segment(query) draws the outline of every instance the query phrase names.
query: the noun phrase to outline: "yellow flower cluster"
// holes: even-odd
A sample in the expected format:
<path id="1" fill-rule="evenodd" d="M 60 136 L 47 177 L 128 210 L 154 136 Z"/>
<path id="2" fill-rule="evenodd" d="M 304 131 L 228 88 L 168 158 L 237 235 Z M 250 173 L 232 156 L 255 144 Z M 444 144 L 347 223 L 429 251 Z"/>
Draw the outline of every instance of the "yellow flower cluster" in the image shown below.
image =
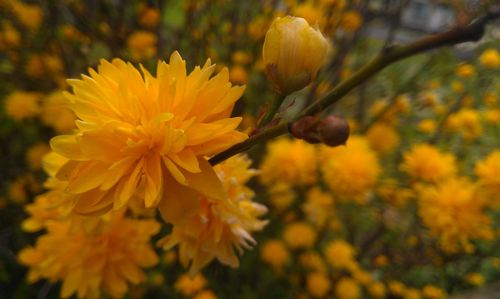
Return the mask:
<path id="1" fill-rule="evenodd" d="M 421 188 L 419 196 L 419 213 L 424 223 L 439 240 L 443 249 L 450 252 L 456 252 L 462 248 L 470 253 L 474 248 L 470 241 L 477 239 L 492 239 L 494 235 L 491 226 L 491 221 L 484 211 L 485 205 L 485 200 L 477 196 L 476 186 L 468 180 L 464 178 L 452 178 L 441 182 L 435 186 L 426 186 Z"/>
<path id="2" fill-rule="evenodd" d="M 425 144 L 414 144 L 410 150 L 403 155 L 403 162 L 400 167 L 404 172 L 408 173 L 411 178 L 418 181 L 429 182 L 437 182 L 455 175 L 456 171 L 455 160 L 453 154 L 443 153 L 433 146 Z"/>
<path id="3" fill-rule="evenodd" d="M 330 148 L 325 146 L 321 147 L 320 155 L 321 163 L 321 170 L 326 184 L 332 191 L 335 196 L 338 196 L 339 200 L 353 200 L 359 203 L 364 203 L 369 198 L 367 197 L 374 187 L 377 181 L 380 171 L 379 163 L 376 155 L 365 138 L 360 136 L 353 136 L 349 138 L 346 147 L 340 147 Z"/>
<path id="4" fill-rule="evenodd" d="M 190 265 L 190 273 L 195 274 L 202 268 L 216 258 L 222 263 L 234 267 L 239 267 L 239 261 L 234 250 L 235 247 L 241 254 L 244 248 L 249 248 L 256 243 L 249 232 L 263 229 L 267 222 L 256 219 L 267 211 L 264 206 L 251 201 L 254 193 L 244 185 L 255 172 L 248 168 L 251 161 L 242 156 L 236 156 L 215 167 L 216 172 L 224 185 L 225 191 L 228 195 L 229 199 L 225 201 L 203 196 L 199 197 L 198 202 L 194 205 L 181 207 L 188 211 L 184 212 L 178 210 L 164 211 L 162 215 L 182 213 L 184 216 L 176 221 L 171 234 L 160 240 L 158 244 L 167 250 L 179 244 L 179 256 L 181 263 L 185 266 Z"/>
<path id="5" fill-rule="evenodd" d="M 309 144 L 302 140 L 292 140 L 285 138 L 280 138 L 268 144 L 267 149 L 267 153 L 260 167 L 260 178 L 263 183 L 270 186 L 276 183 L 284 183 L 290 186 L 299 185 L 308 185 L 314 183 L 317 178 L 317 174 L 316 149 L 314 145 Z"/>
<path id="6" fill-rule="evenodd" d="M 137 220 L 127 219 L 120 213 L 113 213 L 99 219 L 94 223 L 90 223 L 86 220 L 74 221 L 52 221 L 46 224 L 47 233 L 39 237 L 35 246 L 23 249 L 19 254 L 19 260 L 25 265 L 29 266 L 28 281 L 34 282 L 40 279 L 48 279 L 52 281 L 62 280 L 61 297 L 67 298 L 75 294 L 79 298 L 98 298 L 102 289 L 113 298 L 122 298 L 128 290 L 127 284 L 137 284 L 145 280 L 146 276 L 141 268 L 154 266 L 158 262 L 158 258 L 150 243 L 150 238 L 159 231 L 160 225 L 152 220 Z"/>

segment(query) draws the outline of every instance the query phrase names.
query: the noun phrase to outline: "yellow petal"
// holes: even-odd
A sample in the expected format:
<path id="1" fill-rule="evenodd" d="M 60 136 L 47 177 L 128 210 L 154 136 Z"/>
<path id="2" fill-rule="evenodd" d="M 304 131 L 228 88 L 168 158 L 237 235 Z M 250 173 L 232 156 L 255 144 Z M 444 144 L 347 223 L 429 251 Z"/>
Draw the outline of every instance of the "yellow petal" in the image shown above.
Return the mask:
<path id="1" fill-rule="evenodd" d="M 179 169 L 170 159 L 166 157 L 162 157 L 165 165 L 169 171 L 170 173 L 176 181 L 184 185 L 186 184 L 186 180 L 184 175 L 183 174 Z"/>
<path id="2" fill-rule="evenodd" d="M 207 160 L 203 158 L 199 158 L 199 163 L 201 172 L 197 173 L 184 173 L 187 181 L 187 185 L 192 188 L 211 199 L 218 199 L 222 200 L 226 198 L 226 193 L 220 180 L 212 167 Z"/>
<path id="3" fill-rule="evenodd" d="M 187 221 L 190 217 L 194 215 L 199 207 L 199 194 L 194 190 L 180 184 L 172 178 L 169 177 L 165 179 L 165 189 L 164 196 L 158 206 L 160 213 L 164 220 L 175 225 L 179 225 Z"/>
<path id="4" fill-rule="evenodd" d="M 174 162 L 181 167 L 190 172 L 196 173 L 201 171 L 198 161 L 198 160 L 191 149 L 187 148 L 176 154 L 173 154 L 169 156 L 172 160 Z"/>
<path id="5" fill-rule="evenodd" d="M 50 141 L 50 145 L 53 150 L 57 153 L 69 159 L 76 160 L 84 160 L 85 158 L 82 153 L 79 145 L 77 141 L 77 137 L 73 135 L 62 135 L 54 137 Z"/>

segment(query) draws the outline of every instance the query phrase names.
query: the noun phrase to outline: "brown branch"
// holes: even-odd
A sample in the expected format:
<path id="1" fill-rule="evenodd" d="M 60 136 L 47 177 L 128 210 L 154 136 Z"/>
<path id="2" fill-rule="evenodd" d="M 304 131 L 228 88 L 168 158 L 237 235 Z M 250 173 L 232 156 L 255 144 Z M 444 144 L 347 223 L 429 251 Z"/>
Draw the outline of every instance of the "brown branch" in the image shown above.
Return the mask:
<path id="1" fill-rule="evenodd" d="M 322 111 L 345 96 L 349 92 L 388 66 L 396 62 L 411 56 L 416 55 L 434 49 L 466 42 L 479 40 L 483 36 L 487 24 L 491 21 L 500 17 L 500 7 L 495 9 L 466 26 L 458 26 L 450 30 L 423 38 L 407 45 L 395 45 L 384 48 L 373 60 L 362 68 L 351 77 L 338 85 L 327 94 L 317 101 L 310 105 L 292 120 L 288 122 L 284 122 L 253 136 L 245 141 L 232 147 L 213 157 L 209 160 L 212 165 L 217 164 L 229 158 L 250 148 L 254 145 L 268 140 L 274 138 L 287 132 L 290 125 L 297 120 L 305 116 L 313 115 Z"/>

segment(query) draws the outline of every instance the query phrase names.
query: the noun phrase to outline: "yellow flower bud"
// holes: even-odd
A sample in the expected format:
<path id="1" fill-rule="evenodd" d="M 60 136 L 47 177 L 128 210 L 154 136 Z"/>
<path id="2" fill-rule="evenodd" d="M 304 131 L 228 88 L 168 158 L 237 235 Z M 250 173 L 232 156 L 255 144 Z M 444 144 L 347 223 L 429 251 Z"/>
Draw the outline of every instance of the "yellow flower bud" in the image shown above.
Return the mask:
<path id="1" fill-rule="evenodd" d="M 272 82 L 277 91 L 282 94 L 288 94 L 306 87 L 315 77 L 318 71 L 324 64 L 326 59 L 328 48 L 328 42 L 319 30 L 310 26 L 305 19 L 291 16 L 288 16 L 274 20 L 266 34 L 263 49 L 263 60 L 268 77 Z"/>

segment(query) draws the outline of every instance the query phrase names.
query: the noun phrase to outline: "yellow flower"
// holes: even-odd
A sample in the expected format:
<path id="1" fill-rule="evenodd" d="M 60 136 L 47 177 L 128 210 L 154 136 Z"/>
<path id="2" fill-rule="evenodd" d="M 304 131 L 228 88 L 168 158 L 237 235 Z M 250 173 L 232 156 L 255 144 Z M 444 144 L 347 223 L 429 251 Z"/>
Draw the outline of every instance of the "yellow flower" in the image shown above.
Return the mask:
<path id="1" fill-rule="evenodd" d="M 43 156 L 49 152 L 50 148 L 47 144 L 43 143 L 38 143 L 30 147 L 26 153 L 26 159 L 27 163 L 32 170 L 38 170 L 41 168 L 42 164 L 42 160 Z"/>
<path id="2" fill-rule="evenodd" d="M 479 111 L 472 109 L 465 108 L 467 109 L 462 109 L 458 112 L 450 115 L 447 120 L 447 126 L 450 131 L 456 131 L 460 132 L 464 139 L 469 140 L 477 138 L 481 136 L 482 130 L 480 116 Z"/>
<path id="3" fill-rule="evenodd" d="M 500 193 L 500 150 L 493 150 L 484 160 L 476 162 L 475 168 L 475 172 L 479 179 L 479 183 L 482 188 L 491 196 L 491 200 L 493 200 L 498 204 L 500 204 L 500 199 L 497 198 Z"/>
<path id="4" fill-rule="evenodd" d="M 484 239 L 488 240 L 494 237 L 489 217 L 484 213 L 485 201 L 476 195 L 476 186 L 464 178 L 455 178 L 442 182 L 436 186 L 430 186 L 422 187 L 419 193 L 419 214 L 424 224 L 430 229 L 432 234 L 439 238 L 440 244 L 443 249 L 449 252 L 457 252 L 462 247 L 468 252 L 473 250 L 470 239 Z"/>
<path id="5" fill-rule="evenodd" d="M 377 181 L 378 176 L 380 172 L 380 167 L 376 156 L 365 138 L 358 136 L 353 136 L 349 138 L 346 146 L 332 148 L 324 146 L 321 147 L 320 157 L 322 166 L 321 168 L 325 182 L 333 192 L 333 194 L 339 197 L 339 200 L 353 200 L 359 203 L 364 203 L 367 199 L 367 195 L 371 192 Z"/>
<path id="6" fill-rule="evenodd" d="M 237 66 L 232 67 L 230 71 L 230 81 L 235 84 L 243 84 L 247 83 L 248 79 L 248 75 L 246 70 L 245 69 L 245 68 L 240 65 L 235 65 Z"/>
<path id="7" fill-rule="evenodd" d="M 41 120 L 44 124 L 54 129 L 58 133 L 69 133 L 76 128 L 75 122 L 76 118 L 75 114 L 70 110 L 69 105 L 69 101 L 64 97 L 63 92 L 59 91 L 55 91 L 45 97 L 42 101 L 42 105 L 40 114 Z"/>
<path id="8" fill-rule="evenodd" d="M 348 32 L 354 32 L 358 30 L 361 26 L 363 22 L 363 20 L 361 16 L 358 12 L 353 10 L 350 10 L 343 13 L 341 18 L 340 27 L 344 30 Z"/>
<path id="9" fill-rule="evenodd" d="M 393 127 L 383 123 L 376 123 L 370 128 L 366 134 L 366 137 L 370 143 L 372 149 L 381 154 L 386 154 L 391 152 L 394 148 L 398 146 L 400 141 L 397 132 Z"/>
<path id="10" fill-rule="evenodd" d="M 6 23 L 2 25 L 2 30 L 0 33 L 0 49 L 8 48 L 16 48 L 20 45 L 21 41 L 21 36 L 19 32 L 9 23 Z"/>
<path id="11" fill-rule="evenodd" d="M 396 296 L 402 297 L 406 289 L 406 286 L 402 283 L 398 281 L 389 281 L 388 284 L 388 288 L 390 293 Z"/>
<path id="12" fill-rule="evenodd" d="M 217 299 L 217 297 L 214 292 L 213 292 L 210 290 L 204 290 L 195 295 L 193 298 L 194 299 Z"/>
<path id="13" fill-rule="evenodd" d="M 43 20 L 43 12 L 40 7 L 34 4 L 26 4 L 20 1 L 11 1 L 11 8 L 14 14 L 17 18 L 21 24 L 32 30 L 38 29 Z"/>
<path id="14" fill-rule="evenodd" d="M 292 11 L 293 15 L 298 17 L 303 18 L 310 24 L 314 26 L 318 26 L 323 29 L 324 21 L 323 16 L 323 12 L 320 8 L 320 7 L 315 6 L 310 2 L 304 2 L 300 4 L 295 6 Z"/>
<path id="15" fill-rule="evenodd" d="M 426 285 L 422 290 L 422 294 L 424 298 L 429 299 L 443 299 L 447 297 L 447 295 L 445 291 L 440 288 L 437 287 L 432 285 Z"/>
<path id="16" fill-rule="evenodd" d="M 360 297 L 361 293 L 361 291 L 358 284 L 352 279 L 348 278 L 341 278 L 337 283 L 337 284 L 335 288 L 335 293 L 338 299 L 356 299 Z"/>
<path id="17" fill-rule="evenodd" d="M 262 260 L 265 262 L 278 269 L 284 266 L 288 261 L 290 257 L 289 253 L 285 246 L 283 242 L 278 240 L 269 240 L 263 244 L 260 251 Z"/>
<path id="18" fill-rule="evenodd" d="M 16 203 L 23 203 L 27 200 L 28 196 L 27 183 L 26 179 L 23 177 L 19 177 L 9 185 L 8 195 L 10 200 Z"/>
<path id="19" fill-rule="evenodd" d="M 414 288 L 407 288 L 404 290 L 403 297 L 405 299 L 420 299 L 421 297 L 419 290 Z"/>
<path id="20" fill-rule="evenodd" d="M 456 69 L 456 73 L 459 77 L 468 78 L 472 77 L 475 73 L 475 69 L 473 65 L 466 63 L 461 63 Z"/>
<path id="21" fill-rule="evenodd" d="M 290 185 L 307 185 L 315 182 L 317 174 L 316 150 L 314 146 L 302 140 L 292 140 L 285 138 L 280 138 L 267 144 L 267 152 L 260 167 L 260 178 L 263 183 L 267 185 L 272 185 L 279 182 L 286 183 Z"/>
<path id="22" fill-rule="evenodd" d="M 310 26 L 305 19 L 296 17 L 287 16 L 282 18 L 277 18 L 271 25 L 270 29 L 267 31 L 263 47 L 263 61 L 266 68 L 266 72 L 269 78 L 278 92 L 285 95 L 301 89 L 305 87 L 315 78 L 318 71 L 325 63 L 328 50 L 328 41 L 325 39 L 320 31 Z"/>
<path id="23" fill-rule="evenodd" d="M 291 206 L 291 204 L 295 201 L 296 193 L 293 188 L 288 185 L 284 183 L 276 183 L 276 184 L 269 186 L 267 189 L 272 205 L 277 209 L 281 211 Z"/>
<path id="24" fill-rule="evenodd" d="M 30 57 L 26 66 L 26 72 L 30 77 L 39 79 L 42 78 L 47 78 L 48 74 L 55 75 L 60 74 L 63 70 L 63 63 L 59 57 L 53 55 L 45 54 L 34 54 L 30 56 Z"/>
<path id="25" fill-rule="evenodd" d="M 175 283 L 174 287 L 178 292 L 182 293 L 185 297 L 191 296 L 202 290 L 206 286 L 207 282 L 205 278 L 202 274 L 198 274 L 194 276 L 190 276 L 186 274 L 184 274 L 179 277 Z"/>
<path id="26" fill-rule="evenodd" d="M 421 121 L 420 121 L 418 125 L 418 130 L 423 133 L 431 134 L 435 132 L 437 126 L 435 121 L 432 119 L 425 119 Z"/>
<path id="27" fill-rule="evenodd" d="M 500 56 L 499 52 L 495 49 L 494 48 L 491 48 L 484 50 L 482 54 L 480 55 L 479 60 L 481 64 L 482 65 L 488 68 L 496 68 L 500 67 Z"/>
<path id="28" fill-rule="evenodd" d="M 66 298 L 75 294 L 79 298 L 98 298 L 101 290 L 114 298 L 122 298 L 128 289 L 127 284 L 137 284 L 146 280 L 146 276 L 141 268 L 150 267 L 158 263 L 158 258 L 150 244 L 150 237 L 159 231 L 159 224 L 152 220 L 138 220 L 126 219 L 120 214 L 113 214 L 102 218 L 101 222 L 91 231 L 87 231 L 83 221 L 77 226 L 75 222 L 65 221 L 55 221 L 47 224 L 47 233 L 39 237 L 35 246 L 23 249 L 19 254 L 19 259 L 22 264 L 29 266 L 28 281 L 32 283 L 42 279 L 47 279 L 52 282 L 62 280 L 61 297 Z"/>
<path id="29" fill-rule="evenodd" d="M 439 102 L 439 96 L 437 92 L 430 90 L 426 91 L 424 91 L 419 94 L 418 99 L 421 104 L 425 107 L 435 107 Z"/>
<path id="30" fill-rule="evenodd" d="M 326 296 L 331 287 L 331 285 L 329 277 L 323 272 L 315 272 L 307 275 L 306 280 L 306 287 L 309 293 L 312 297 L 317 298 L 322 298 Z"/>
<path id="31" fill-rule="evenodd" d="M 314 187 L 307 192 L 306 202 L 301 206 L 304 213 L 309 221 L 319 227 L 323 227 L 326 223 L 330 216 L 334 214 L 334 204 L 333 199 L 330 194 L 321 191 L 318 187 Z"/>
<path id="32" fill-rule="evenodd" d="M 332 267 L 337 268 L 348 268 L 352 266 L 355 262 L 354 258 L 355 252 L 354 248 L 348 243 L 342 240 L 336 240 L 329 243 L 326 247 L 324 253 L 327 261 Z"/>
<path id="33" fill-rule="evenodd" d="M 16 91 L 7 96 L 4 104 L 5 106 L 5 113 L 10 117 L 16 121 L 21 121 L 25 119 L 34 117 L 38 115 L 40 109 L 38 101 L 39 101 L 40 95 L 36 93 L 30 92 Z"/>
<path id="34" fill-rule="evenodd" d="M 154 8 L 149 7 L 144 9 L 141 11 L 139 19 L 139 24 L 144 27 L 150 29 L 157 27 L 160 22 L 161 18 L 160 12 L 159 10 Z"/>
<path id="35" fill-rule="evenodd" d="M 484 283 L 484 278 L 482 274 L 476 272 L 472 272 L 467 275 L 465 279 L 470 285 L 478 287 L 483 285 Z"/>
<path id="36" fill-rule="evenodd" d="M 308 270 L 310 270 L 318 272 L 325 272 L 326 270 L 325 264 L 322 258 L 318 253 L 314 252 L 307 252 L 300 255 L 299 260 L 302 267 Z"/>
<path id="37" fill-rule="evenodd" d="M 409 173 L 410 177 L 416 180 L 420 180 L 426 182 L 436 182 L 455 175 L 456 172 L 455 159 L 452 154 L 443 153 L 433 146 L 425 144 L 414 144 L 410 151 L 404 153 L 403 158 L 404 160 L 400 167 L 402 171 Z"/>
<path id="38" fill-rule="evenodd" d="M 262 205 L 252 202 L 251 199 L 254 195 L 252 191 L 244 185 L 256 172 L 248 168 L 251 162 L 243 156 L 236 156 L 216 166 L 215 170 L 224 185 L 225 192 L 228 194 L 229 200 L 220 200 L 203 197 L 199 198 L 199 207 L 188 212 L 192 215 L 186 217 L 180 222 L 174 224 L 171 234 L 160 240 L 158 244 L 167 250 L 178 244 L 180 262 L 185 266 L 190 265 L 190 273 L 196 273 L 216 257 L 220 262 L 233 267 L 239 267 L 239 261 L 234 249 L 242 254 L 244 248 L 249 248 L 256 243 L 249 232 L 261 230 L 268 222 L 257 219 L 268 210 Z"/>
<path id="39" fill-rule="evenodd" d="M 303 222 L 298 222 L 287 225 L 283 233 L 283 237 L 288 246 L 292 249 L 309 248 L 313 247 L 315 243 L 317 234 L 315 230 L 308 224 Z"/>
<path id="40" fill-rule="evenodd" d="M 131 56 L 134 60 L 139 61 L 150 58 L 156 55 L 157 49 L 157 37 L 153 32 L 139 30 L 132 33 L 127 39 L 127 48 L 130 52 Z"/>
<path id="41" fill-rule="evenodd" d="M 243 93 L 244 87 L 232 87 L 228 82 L 228 72 L 226 68 L 210 79 L 215 67 L 208 60 L 203 68 L 197 67 L 188 77 L 184 61 L 176 51 L 171 57 L 170 64 L 159 61 L 156 78 L 143 68 L 143 75 L 131 65 L 117 59 L 112 63 L 102 60 L 97 72 L 90 68 L 90 76 L 83 76 L 83 80 L 69 80 L 74 92 L 66 94 L 78 119 L 78 130 L 70 135 L 62 135 L 51 139 L 52 150 L 69 160 L 56 170 L 55 177 L 67 184 L 65 192 L 75 197 L 74 212 L 82 214 L 103 213 L 112 209 L 117 210 L 125 206 L 133 197 L 147 208 L 159 206 L 164 220 L 175 224 L 183 221 L 193 214 L 200 205 L 200 194 L 223 201 L 227 196 L 217 175 L 204 157 L 213 155 L 247 138 L 247 135 L 235 130 L 242 118 L 229 118 L 234 103 Z"/>
<path id="42" fill-rule="evenodd" d="M 377 298 L 385 298 L 386 293 L 386 289 L 383 283 L 379 282 L 374 282 L 367 286 L 368 291 L 372 297 Z"/>

